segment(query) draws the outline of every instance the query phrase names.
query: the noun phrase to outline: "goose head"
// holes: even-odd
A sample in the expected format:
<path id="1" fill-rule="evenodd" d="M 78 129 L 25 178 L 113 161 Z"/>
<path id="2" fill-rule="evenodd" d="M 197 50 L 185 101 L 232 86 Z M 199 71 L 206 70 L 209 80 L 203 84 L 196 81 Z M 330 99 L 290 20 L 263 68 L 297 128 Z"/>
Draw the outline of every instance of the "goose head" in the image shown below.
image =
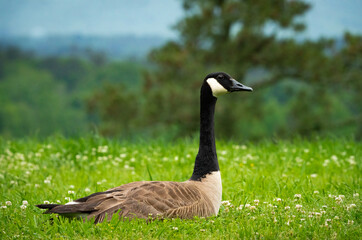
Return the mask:
<path id="1" fill-rule="evenodd" d="M 215 72 L 217 73 L 212 73 L 206 76 L 205 81 L 209 86 L 211 90 L 214 97 L 218 97 L 227 93 L 235 92 L 240 91 L 253 91 L 253 89 L 244 85 L 240 83 L 234 79 L 229 75 L 227 73 L 221 72 Z"/>

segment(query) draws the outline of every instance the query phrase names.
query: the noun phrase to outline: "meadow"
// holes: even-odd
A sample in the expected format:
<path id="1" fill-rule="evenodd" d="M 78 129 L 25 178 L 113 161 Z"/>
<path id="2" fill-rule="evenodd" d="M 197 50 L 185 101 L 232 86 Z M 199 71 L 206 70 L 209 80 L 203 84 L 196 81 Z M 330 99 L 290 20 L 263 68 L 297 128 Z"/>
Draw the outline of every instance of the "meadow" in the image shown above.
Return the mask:
<path id="1" fill-rule="evenodd" d="M 187 180 L 192 174 L 194 159 L 198 149 L 198 141 L 194 139 L 186 139 L 169 142 L 160 140 L 131 142 L 112 140 L 94 136 L 75 139 L 68 139 L 61 137 L 53 137 L 42 140 L 31 139 L 13 140 L 0 139 L 0 239 L 190 239 L 358 239 L 362 236 L 360 212 L 360 187 L 362 143 L 347 139 L 329 138 L 308 140 L 298 139 L 287 141 L 271 141 L 267 140 L 256 143 L 228 141 L 217 141 L 218 155 L 223 182 L 223 203 L 218 216 L 190 220 L 170 219 L 147 222 L 143 220 L 119 221 L 116 216 L 111 221 L 96 225 L 91 222 L 71 221 L 44 214 L 34 205 L 42 203 L 65 203 L 92 193 L 130 182 L 144 180 L 159 180 L 182 181 Z"/>

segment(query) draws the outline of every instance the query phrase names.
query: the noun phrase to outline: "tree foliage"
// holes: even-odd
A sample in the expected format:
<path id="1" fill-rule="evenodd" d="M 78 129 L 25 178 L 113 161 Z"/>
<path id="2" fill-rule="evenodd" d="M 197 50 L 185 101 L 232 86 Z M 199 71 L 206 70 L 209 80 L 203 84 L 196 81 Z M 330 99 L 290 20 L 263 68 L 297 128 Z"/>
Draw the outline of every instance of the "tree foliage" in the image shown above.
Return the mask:
<path id="1" fill-rule="evenodd" d="M 357 129 L 361 116 L 359 104 L 361 97 L 362 70 L 361 61 L 362 51 L 361 47 L 362 37 L 346 33 L 341 47 L 333 39 L 299 40 L 285 36 L 297 34 L 305 28 L 304 24 L 298 20 L 310 7 L 306 2 L 285 0 L 271 1 L 245 1 L 223 0 L 208 1 L 196 0 L 183 0 L 185 16 L 174 28 L 180 33 L 180 40 L 170 41 L 150 54 L 150 59 L 158 68 L 146 74 L 142 94 L 147 99 L 145 119 L 149 119 L 148 125 L 156 122 L 167 127 L 170 122 L 177 123 L 180 135 L 196 132 L 198 128 L 198 90 L 205 75 L 210 72 L 226 71 L 240 81 L 252 86 L 255 90 L 253 94 L 234 95 L 225 97 L 218 103 L 217 114 L 217 125 L 218 134 L 225 137 L 232 135 L 239 137 L 256 138 L 275 135 L 284 137 L 296 134 L 307 135 L 332 131 L 339 134 L 353 134 L 361 136 L 361 129 Z"/>

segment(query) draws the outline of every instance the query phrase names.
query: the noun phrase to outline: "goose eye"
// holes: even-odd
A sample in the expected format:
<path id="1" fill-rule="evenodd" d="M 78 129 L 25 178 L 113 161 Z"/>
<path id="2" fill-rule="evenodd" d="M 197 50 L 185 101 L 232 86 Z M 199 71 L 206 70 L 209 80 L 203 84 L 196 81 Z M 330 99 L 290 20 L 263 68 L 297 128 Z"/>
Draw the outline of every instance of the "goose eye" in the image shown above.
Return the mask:
<path id="1" fill-rule="evenodd" d="M 223 79 L 223 75 L 219 75 L 216 77 L 220 80 Z"/>

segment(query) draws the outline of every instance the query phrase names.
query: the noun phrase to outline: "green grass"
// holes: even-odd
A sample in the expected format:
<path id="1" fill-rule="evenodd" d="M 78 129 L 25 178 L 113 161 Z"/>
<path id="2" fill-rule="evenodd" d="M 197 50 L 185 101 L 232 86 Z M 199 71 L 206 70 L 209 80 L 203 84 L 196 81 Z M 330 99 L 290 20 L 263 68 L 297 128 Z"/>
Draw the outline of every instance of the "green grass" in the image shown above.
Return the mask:
<path id="1" fill-rule="evenodd" d="M 223 200 L 227 200 L 220 209 L 219 215 L 205 219 L 196 218 L 192 220 L 171 219 L 147 223 L 143 220 L 121 221 L 114 217 L 112 221 L 96 225 L 90 222 L 70 221 L 60 218 L 55 218 L 53 223 L 49 220 L 52 216 L 40 214 L 43 212 L 34 206 L 45 201 L 66 203 L 71 199 L 75 199 L 89 194 L 133 181 L 146 180 L 161 180 L 184 181 L 191 176 L 194 158 L 198 148 L 198 141 L 186 140 L 171 143 L 160 141 L 132 143 L 122 142 L 95 137 L 76 139 L 51 138 L 44 141 L 32 140 L 0 140 L 0 233 L 2 239 L 22 238 L 31 239 L 77 238 L 86 239 L 220 239 L 283 239 L 287 238 L 308 239 L 359 239 L 362 235 L 360 224 L 360 184 L 362 143 L 340 139 L 327 139 L 284 141 L 276 143 L 267 141 L 256 144 L 248 143 L 244 145 L 231 142 L 218 142 L 217 147 L 223 182 Z M 21 208 L 25 199 L 29 203 Z"/>

